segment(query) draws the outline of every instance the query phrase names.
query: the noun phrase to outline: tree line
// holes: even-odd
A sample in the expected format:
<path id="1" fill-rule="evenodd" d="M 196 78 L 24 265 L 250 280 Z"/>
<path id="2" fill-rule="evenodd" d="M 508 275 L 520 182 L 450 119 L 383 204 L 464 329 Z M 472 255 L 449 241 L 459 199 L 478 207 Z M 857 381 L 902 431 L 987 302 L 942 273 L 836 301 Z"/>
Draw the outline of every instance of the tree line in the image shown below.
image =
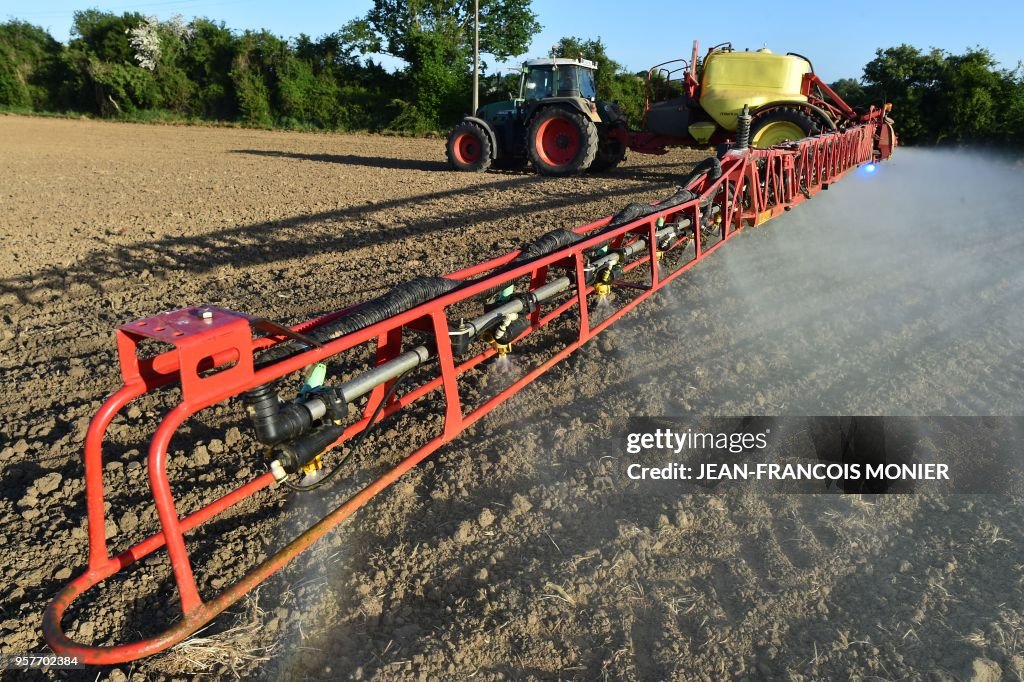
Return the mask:
<path id="1" fill-rule="evenodd" d="M 902 141 L 912 144 L 972 143 L 1024 145 L 1024 76 L 1020 63 L 1013 69 L 1000 68 L 991 53 L 982 48 L 968 49 L 961 55 L 934 48 L 926 51 L 905 44 L 895 47 L 877 50 L 875 58 L 865 66 L 862 79 L 840 79 L 831 87 L 852 105 L 892 102 L 897 133 Z"/>
<path id="2" fill-rule="evenodd" d="M 69 112 L 135 120 L 190 120 L 229 121 L 251 126 L 336 130 L 391 130 L 418 134 L 445 130 L 469 110 L 471 82 L 473 21 L 472 0 L 376 0 L 368 14 L 323 37 L 280 38 L 268 30 L 236 32 L 209 18 L 159 20 L 132 11 L 120 14 L 90 10 L 75 12 L 70 40 L 65 46 L 40 27 L 14 19 L 0 25 L 0 107 L 12 111 Z M 1020 69 L 1000 69 L 990 53 L 979 47 L 957 54 L 902 45 L 877 51 L 859 79 L 843 78 L 832 85 L 853 106 L 892 101 L 898 132 L 906 143 L 985 142 L 1024 144 L 1024 80 Z M 480 0 L 481 52 L 500 62 L 525 53 L 540 26 L 528 0 Z M 646 73 L 630 73 L 608 56 L 602 40 L 565 37 L 552 50 L 557 56 L 582 57 L 598 62 L 598 97 L 618 101 L 635 127 L 642 123 Z M 481 102 L 498 100 L 518 91 L 519 74 L 491 71 L 485 61 Z M 400 70 L 388 70 L 366 54 L 390 54 L 405 63 Z"/>

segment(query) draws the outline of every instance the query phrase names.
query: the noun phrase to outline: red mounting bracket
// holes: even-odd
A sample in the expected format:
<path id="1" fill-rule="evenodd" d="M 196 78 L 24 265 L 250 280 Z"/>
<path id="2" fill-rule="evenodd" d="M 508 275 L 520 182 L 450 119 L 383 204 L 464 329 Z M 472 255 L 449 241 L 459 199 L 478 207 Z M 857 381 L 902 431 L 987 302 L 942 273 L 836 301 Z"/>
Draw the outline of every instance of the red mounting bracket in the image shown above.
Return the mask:
<path id="1" fill-rule="evenodd" d="M 149 390 L 180 377 L 183 403 L 194 404 L 215 401 L 250 383 L 254 373 L 252 328 L 250 316 L 214 306 L 194 306 L 162 313 L 123 325 L 115 332 L 123 379 L 126 385 L 143 383 Z M 177 353 L 163 353 L 154 357 L 139 357 L 138 346 L 145 339 L 152 339 L 174 346 Z"/>

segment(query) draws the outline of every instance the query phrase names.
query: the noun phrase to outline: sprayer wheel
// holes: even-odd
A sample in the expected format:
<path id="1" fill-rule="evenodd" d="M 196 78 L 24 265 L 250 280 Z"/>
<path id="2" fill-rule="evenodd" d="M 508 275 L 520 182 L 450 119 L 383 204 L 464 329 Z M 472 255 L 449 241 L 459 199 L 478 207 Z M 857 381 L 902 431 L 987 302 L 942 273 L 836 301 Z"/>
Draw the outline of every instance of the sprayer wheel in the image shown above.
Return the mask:
<path id="1" fill-rule="evenodd" d="M 756 115 L 751 126 L 751 146 L 760 149 L 764 149 L 789 141 L 794 141 L 820 133 L 820 126 L 817 120 L 803 111 L 791 108 L 778 108 Z"/>

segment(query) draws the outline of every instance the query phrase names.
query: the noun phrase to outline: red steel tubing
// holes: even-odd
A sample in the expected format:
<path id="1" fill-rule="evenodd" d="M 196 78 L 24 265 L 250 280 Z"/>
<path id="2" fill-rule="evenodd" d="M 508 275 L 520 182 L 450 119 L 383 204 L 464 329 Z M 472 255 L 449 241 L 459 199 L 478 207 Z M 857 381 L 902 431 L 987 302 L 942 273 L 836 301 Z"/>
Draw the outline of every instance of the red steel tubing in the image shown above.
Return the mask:
<path id="1" fill-rule="evenodd" d="M 114 664 L 148 656 L 181 641 L 224 610 L 429 455 L 720 246 L 742 228 L 741 220 L 757 225 L 812 196 L 856 166 L 877 159 L 873 148 L 883 123 L 872 123 L 766 150 L 731 151 L 722 157 L 723 174 L 715 182 L 706 176 L 696 185 L 702 197 L 715 197 L 721 189 L 721 240 L 706 248 L 702 242 L 699 199 L 660 211 L 599 235 L 611 217 L 577 228 L 577 233 L 589 236 L 579 243 L 455 291 L 349 335 L 258 370 L 253 368 L 252 354 L 283 340 L 279 338 L 249 340 L 246 348 L 238 349 L 239 329 L 244 329 L 244 317 L 226 310 L 215 313 L 238 317 L 224 326 L 224 338 L 205 333 L 182 332 L 178 348 L 141 363 L 135 354 L 142 321 L 123 326 L 117 336 L 126 384 L 108 399 L 91 422 L 84 447 L 89 547 L 89 567 L 58 594 L 44 612 L 43 632 L 53 651 L 92 664 Z M 386 362 L 401 352 L 401 329 L 425 321 L 435 338 L 438 375 L 421 386 L 395 398 L 381 411 L 385 418 L 440 388 L 446 404 L 443 431 L 352 497 L 237 582 L 212 599 L 203 600 L 197 590 L 184 535 L 247 497 L 274 485 L 269 471 L 186 517 L 179 517 L 166 471 L 168 445 L 175 431 L 190 416 L 230 397 L 366 343 L 377 343 L 376 363 Z M 456 365 L 448 333 L 447 307 L 528 274 L 532 288 L 543 284 L 550 265 L 574 265 L 575 285 L 569 298 L 542 315 L 537 310 L 524 337 L 576 308 L 580 324 L 578 337 L 492 398 L 464 416 L 456 378 L 494 355 L 491 347 Z M 112 419 L 129 401 L 175 381 L 182 384 L 182 401 L 163 418 L 151 442 L 148 457 L 149 479 L 162 531 L 110 558 L 104 526 L 102 442 Z M 60 623 L 69 605 L 85 591 L 146 556 L 167 547 L 184 618 L 154 638 L 110 647 L 75 643 L 64 634 Z M 660 277 L 654 248 L 627 266 L 626 271 L 647 264 L 651 272 L 651 284 L 601 322 L 591 327 L 587 299 L 592 290 L 583 277 L 583 252 L 630 237 L 655 243 L 656 220 L 686 215 L 693 223 L 694 256 L 665 277 Z M 519 253 L 513 252 L 448 275 L 457 281 L 479 276 L 511 262 Z M 363 430 L 385 390 L 381 385 L 370 394 L 361 419 L 347 428 L 335 447 Z M 292 327 L 296 332 L 307 332 L 343 315 L 350 307 Z M 237 360 L 239 364 L 210 379 L 198 373 Z"/>

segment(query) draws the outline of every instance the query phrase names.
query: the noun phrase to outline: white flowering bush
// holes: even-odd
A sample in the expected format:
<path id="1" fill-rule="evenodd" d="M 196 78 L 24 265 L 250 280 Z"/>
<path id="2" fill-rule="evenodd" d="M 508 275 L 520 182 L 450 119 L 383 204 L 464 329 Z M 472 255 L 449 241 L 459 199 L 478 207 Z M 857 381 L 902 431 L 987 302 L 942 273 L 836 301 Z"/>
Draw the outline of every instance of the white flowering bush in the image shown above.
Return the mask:
<path id="1" fill-rule="evenodd" d="M 159 22 L 155 17 L 145 17 L 136 28 L 128 29 L 129 41 L 135 52 L 135 58 L 141 67 L 151 71 L 155 70 L 160 58 L 160 49 Z"/>
<path id="2" fill-rule="evenodd" d="M 180 45 L 189 41 L 194 33 L 191 24 L 186 24 L 182 15 L 178 14 L 163 23 L 156 16 L 147 16 L 134 28 L 128 30 L 129 42 L 135 52 L 135 59 L 141 67 L 150 71 L 154 71 L 160 63 L 162 50 L 170 44 Z"/>

